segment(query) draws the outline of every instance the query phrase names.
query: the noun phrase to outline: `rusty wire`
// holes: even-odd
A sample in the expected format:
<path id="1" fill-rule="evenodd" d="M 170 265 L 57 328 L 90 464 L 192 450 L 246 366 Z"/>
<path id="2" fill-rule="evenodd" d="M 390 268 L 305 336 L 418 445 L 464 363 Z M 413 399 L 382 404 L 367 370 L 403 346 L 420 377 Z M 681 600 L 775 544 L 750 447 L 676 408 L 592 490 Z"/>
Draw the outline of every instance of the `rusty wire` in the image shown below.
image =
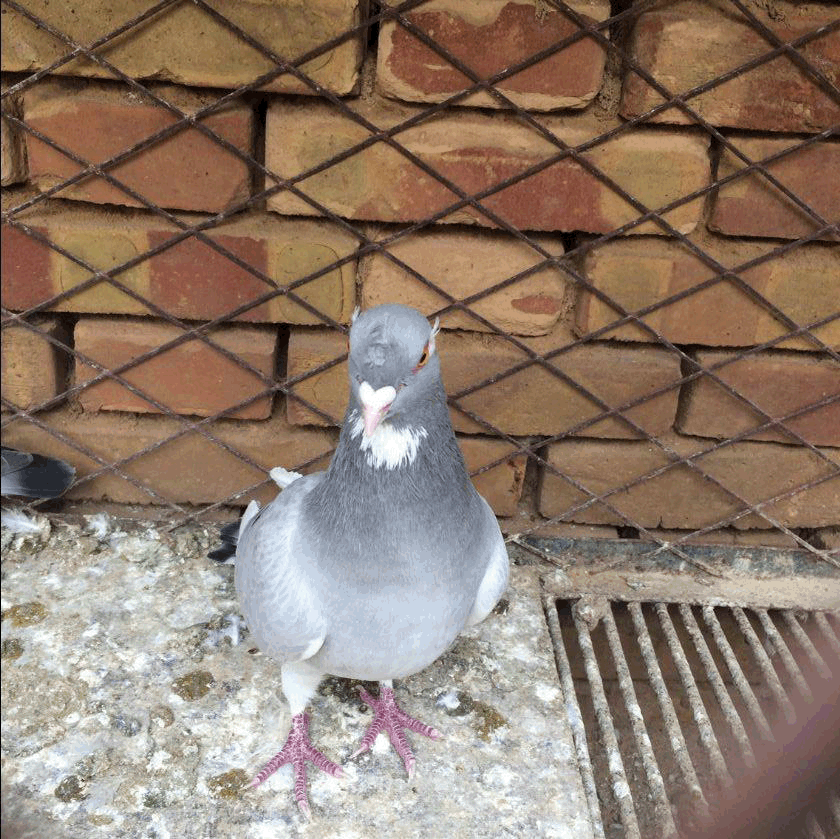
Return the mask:
<path id="1" fill-rule="evenodd" d="M 37 333 L 64 352 L 99 371 L 91 380 L 73 386 L 59 396 L 25 410 L 3 399 L 10 412 L 3 425 L 23 418 L 60 437 L 38 414 L 104 379 L 114 380 L 182 424 L 175 434 L 110 464 L 67 437 L 64 441 L 98 462 L 102 468 L 78 480 L 85 483 L 110 470 L 183 516 L 177 525 L 233 501 L 262 482 L 192 513 L 125 473 L 124 466 L 184 434 L 196 432 L 253 467 L 261 468 L 250 458 L 214 436 L 208 425 L 260 398 L 282 392 L 333 425 L 338 422 L 292 390 L 296 384 L 346 360 L 346 353 L 298 376 L 277 382 L 213 341 L 211 330 L 280 295 L 286 295 L 329 327 L 346 332 L 346 328 L 295 294 L 296 289 L 370 253 L 379 253 L 448 302 L 437 313 L 460 310 L 523 352 L 524 360 L 450 396 L 452 406 L 588 497 L 547 523 L 555 522 L 599 502 L 658 545 L 653 554 L 667 550 L 694 563 L 677 545 L 754 513 L 819 557 L 838 562 L 769 515 L 764 507 L 840 474 L 840 466 L 784 423 L 839 399 L 840 393 L 776 419 L 715 374 L 717 369 L 793 337 L 805 337 L 824 355 L 840 361 L 838 354 L 810 331 L 840 317 L 840 312 L 811 324 L 799 325 L 741 278 L 741 272 L 837 231 L 837 224 L 825 219 L 768 171 L 771 163 L 837 133 L 829 128 L 758 161 L 753 161 L 691 107 L 689 100 L 784 53 L 817 84 L 840 102 L 838 89 L 798 51 L 804 44 L 840 27 L 840 20 L 784 44 L 737 0 L 732 1 L 771 45 L 767 52 L 678 96 L 671 93 L 634 62 L 604 33 L 617 24 L 635 18 L 641 9 L 630 6 L 607 20 L 590 24 L 561 0 L 549 0 L 551 6 L 573 20 L 576 32 L 484 80 L 405 16 L 424 0 L 382 7 L 350 28 L 292 61 L 274 53 L 203 0 L 193 3 L 274 64 L 274 68 L 191 114 L 184 113 L 142 82 L 125 74 L 95 51 L 178 1 L 164 0 L 85 47 L 39 18 L 15 0 L 2 2 L 60 39 L 71 51 L 3 92 L 3 99 L 23 91 L 70 60 L 83 56 L 177 118 L 175 122 L 99 164 L 90 163 L 4 109 L 3 118 L 74 161 L 81 171 L 3 213 L 3 221 L 90 272 L 90 279 L 20 313 L 3 309 L 3 328 L 15 323 Z M 466 77 L 468 86 L 384 131 L 368 121 L 347 102 L 309 78 L 300 66 L 387 19 L 393 19 Z M 666 101 L 576 147 L 570 147 L 543 125 L 538 116 L 511 101 L 497 86 L 503 80 L 586 37 L 593 38 L 661 94 Z M 209 129 L 200 119 L 286 73 L 368 131 L 368 137 L 336 156 L 290 178 L 283 178 Z M 466 193 L 399 142 L 399 134 L 479 91 L 486 91 L 558 150 L 537 163 L 475 194 Z M 659 208 L 647 208 L 591 162 L 584 153 L 675 106 L 745 166 Z M 267 179 L 265 187 L 241 202 L 195 224 L 187 223 L 114 177 L 109 170 L 161 140 L 187 128 L 197 129 Z M 381 141 L 449 190 L 456 200 L 423 220 L 408 225 L 377 241 L 306 194 L 300 183 Z M 179 230 L 168 239 L 108 271 L 100 271 L 16 217 L 90 175 L 100 177 Z M 626 201 L 639 215 L 614 230 L 586 241 L 560 257 L 550 254 L 529 236 L 483 205 L 482 201 L 569 157 Z M 667 211 L 709 194 L 729 182 L 754 171 L 808 215 L 819 228 L 730 270 L 662 218 Z M 356 252 L 282 286 L 206 234 L 224 221 L 284 190 L 305 201 L 317 215 L 328 219 L 360 241 Z M 389 251 L 389 246 L 464 207 L 471 207 L 491 224 L 530 246 L 539 259 L 532 267 L 459 301 Z M 118 280 L 120 274 L 188 238 L 195 238 L 266 284 L 267 292 L 210 321 L 193 326 L 172 315 Z M 53 336 L 42 333 L 29 318 L 102 281 L 141 302 L 154 315 L 183 330 L 176 338 L 109 371 Z M 651 220 L 715 273 L 712 277 L 635 312 L 627 311 L 574 268 L 571 260 Z M 472 310 L 472 304 L 548 266 L 564 271 L 568 279 L 612 308 L 618 319 L 598 330 L 542 354 Z M 777 320 L 787 330 L 783 335 L 739 352 L 706 368 L 644 321 L 644 316 L 720 282 L 732 283 Z M 121 374 L 173 347 L 196 338 L 259 378 L 264 390 L 199 421 L 186 418 L 127 381 Z M 628 322 L 640 327 L 656 342 L 692 366 L 692 371 L 652 393 L 619 406 L 610 406 L 551 362 L 569 350 L 599 337 Z M 533 444 L 505 433 L 459 403 L 465 397 L 535 364 L 575 389 L 601 410 L 596 416 Z M 627 410 L 703 376 L 707 377 L 754 412 L 760 425 L 684 457 L 625 415 Z M 742 509 L 726 518 L 669 543 L 620 512 L 609 502 L 610 497 L 682 464 L 738 501 Z M 706 455 L 770 428 L 778 428 L 835 471 L 760 502 L 748 501 L 709 474 L 696 462 Z M 551 465 L 539 450 L 612 416 L 626 424 L 638 438 L 654 444 L 670 461 L 665 465 L 598 495 Z M 476 471 L 484 471 L 511 457 L 507 454 Z"/>

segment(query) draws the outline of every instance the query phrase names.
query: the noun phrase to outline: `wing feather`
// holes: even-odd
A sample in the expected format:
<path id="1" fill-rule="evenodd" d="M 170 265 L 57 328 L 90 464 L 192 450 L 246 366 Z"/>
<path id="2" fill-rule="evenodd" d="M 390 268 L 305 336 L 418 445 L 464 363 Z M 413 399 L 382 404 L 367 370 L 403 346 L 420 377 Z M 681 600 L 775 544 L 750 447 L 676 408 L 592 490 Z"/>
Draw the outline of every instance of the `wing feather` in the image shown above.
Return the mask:
<path id="1" fill-rule="evenodd" d="M 323 643 L 326 636 L 326 619 L 311 576 L 311 564 L 306 562 L 306 548 L 298 537 L 304 497 L 321 481 L 322 474 L 318 473 L 295 480 L 270 504 L 243 523 L 236 558 L 236 585 L 245 619 L 252 636 L 261 649 L 281 663 L 304 660 L 314 655 Z"/>
<path id="2" fill-rule="evenodd" d="M 498 602 L 507 587 L 509 575 L 509 558 L 505 544 L 494 515 L 486 500 L 485 507 L 489 517 L 487 521 L 488 533 L 492 532 L 489 549 L 489 559 L 485 573 L 479 588 L 470 614 L 467 620 L 467 626 L 473 626 L 486 618 Z"/>

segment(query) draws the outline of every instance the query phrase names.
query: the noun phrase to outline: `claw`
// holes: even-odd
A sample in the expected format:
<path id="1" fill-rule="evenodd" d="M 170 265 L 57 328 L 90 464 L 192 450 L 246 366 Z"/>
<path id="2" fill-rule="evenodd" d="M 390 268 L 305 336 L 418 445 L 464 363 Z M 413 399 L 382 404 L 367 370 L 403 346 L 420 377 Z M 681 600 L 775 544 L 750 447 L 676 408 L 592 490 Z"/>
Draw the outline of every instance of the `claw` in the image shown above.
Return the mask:
<path id="1" fill-rule="evenodd" d="M 408 715 L 396 703 L 392 689 L 384 684 L 380 690 L 380 698 L 374 698 L 364 689 L 360 687 L 360 695 L 364 702 L 371 706 L 374 711 L 374 718 L 367 730 L 358 749 L 351 755 L 352 759 L 370 749 L 380 731 L 385 730 L 397 754 L 402 758 L 409 780 L 414 776 L 416 761 L 403 729 L 414 731 L 432 739 L 440 739 L 442 736 L 440 732 Z"/>
<path id="2" fill-rule="evenodd" d="M 293 717 L 291 730 L 283 747 L 252 780 L 248 787 L 255 788 L 261 784 L 282 766 L 289 764 L 293 765 L 295 779 L 294 794 L 299 808 L 305 817 L 311 820 L 311 813 L 307 796 L 306 761 L 311 762 L 319 769 L 335 777 L 343 777 L 344 773 L 340 766 L 331 761 L 311 744 L 308 733 L 309 717 L 305 712 Z"/>

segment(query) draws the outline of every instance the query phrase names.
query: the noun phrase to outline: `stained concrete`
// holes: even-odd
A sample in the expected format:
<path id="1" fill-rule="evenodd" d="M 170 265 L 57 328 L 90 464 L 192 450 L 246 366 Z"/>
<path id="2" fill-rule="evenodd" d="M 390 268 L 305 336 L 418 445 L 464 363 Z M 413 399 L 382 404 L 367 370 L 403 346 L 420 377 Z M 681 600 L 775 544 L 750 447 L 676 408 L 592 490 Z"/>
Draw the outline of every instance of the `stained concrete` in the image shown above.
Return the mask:
<path id="1" fill-rule="evenodd" d="M 41 532 L 25 537 L 3 532 L 2 713 L 4 828 L 17 827 L 19 837 L 114 837 L 164 839 L 311 837 L 358 839 L 387 834 L 410 837 L 476 837 L 526 836 L 591 839 L 591 828 L 543 616 L 536 568 L 514 567 L 510 589 L 494 615 L 464 634 L 434 666 L 394 686 L 402 707 L 445 734 L 439 742 L 409 734 L 417 757 L 417 773 L 411 782 L 383 734 L 370 752 L 348 762 L 372 717 L 350 681 L 327 679 L 312 704 L 312 740 L 326 755 L 343 764 L 351 777 L 341 780 L 310 770 L 311 824 L 298 811 L 291 795 L 291 769 L 283 768 L 257 790 L 240 789 L 283 742 L 291 720 L 280 691 L 278 666 L 254 650 L 238 612 L 231 569 L 205 559 L 214 532 L 198 525 L 173 532 L 94 516 L 84 525 L 41 521 Z"/>

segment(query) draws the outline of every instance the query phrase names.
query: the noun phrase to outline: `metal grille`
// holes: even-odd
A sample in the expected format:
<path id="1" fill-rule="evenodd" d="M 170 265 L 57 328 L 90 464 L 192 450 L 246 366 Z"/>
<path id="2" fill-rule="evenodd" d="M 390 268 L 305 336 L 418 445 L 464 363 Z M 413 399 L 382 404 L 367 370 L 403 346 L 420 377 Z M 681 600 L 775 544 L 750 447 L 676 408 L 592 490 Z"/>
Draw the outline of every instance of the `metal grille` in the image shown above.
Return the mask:
<path id="1" fill-rule="evenodd" d="M 573 34 L 486 78 L 443 47 L 410 16 L 424 6 L 423 0 L 374 5 L 348 30 L 296 57 L 279 55 L 206 0 L 191 0 L 190 5 L 227 30 L 231 41 L 245 43 L 271 65 L 267 71 L 191 113 L 183 110 L 147 81 L 130 76 L 106 56 L 115 42 L 144 38 L 144 25 L 182 6 L 181 0 L 162 0 L 91 43 L 80 43 L 19 0 L 2 0 L 3 8 L 30 21 L 62 44 L 65 53 L 47 66 L 14 80 L 3 92 L 3 120 L 76 163 L 80 171 L 33 196 L 11 197 L 1 213 L 4 224 L 43 245 L 89 274 L 87 280 L 23 311 L 3 308 L 3 328 L 24 327 L 98 373 L 40 404 L 23 407 L 3 398 L 3 429 L 18 423 L 34 424 L 99 465 L 76 481 L 79 486 L 110 473 L 132 484 L 166 511 L 174 525 L 214 514 L 268 483 L 268 477 L 198 510 L 168 497 L 130 473 L 129 467 L 182 435 L 198 435 L 265 474 L 265 468 L 219 436 L 216 422 L 268 395 L 297 401 L 332 425 L 341 422 L 297 393 L 294 386 L 344 361 L 344 354 L 296 376 L 269 376 L 218 343 L 213 330 L 269 301 L 286 297 L 308 312 L 316 322 L 344 334 L 348 327 L 305 300 L 305 287 L 338 268 L 375 252 L 447 302 L 432 314 L 459 312 L 521 353 L 521 361 L 449 396 L 451 405 L 488 434 L 512 443 L 527 459 L 534 474 L 554 475 L 584 497 L 558 514 L 517 524 L 514 539 L 571 519 L 596 505 L 621 521 L 626 531 L 651 542 L 650 559 L 666 553 L 703 567 L 683 545 L 753 515 L 817 559 L 840 566 L 837 554 L 807 530 L 788 526 L 772 511 L 775 504 L 840 477 L 837 457 L 796 430 L 793 421 L 840 401 L 840 382 L 816 402 L 773 417 L 721 375 L 727 366 L 799 337 L 822 359 L 840 364 L 837 349 L 821 339 L 819 330 L 840 318 L 840 309 L 810 323 L 798 323 L 743 278 L 746 271 L 790 258 L 805 244 L 838 238 L 838 220 L 825 217 L 772 173 L 771 165 L 838 135 L 836 126 L 792 140 L 786 148 L 754 161 L 694 107 L 700 95 L 782 56 L 833 102 L 840 102 L 837 80 L 805 55 L 807 45 L 840 31 L 840 17 L 785 44 L 745 0 L 729 0 L 732 13 L 742 16 L 766 41 L 766 52 L 688 91 L 672 92 L 628 53 L 624 36 L 639 15 L 656 3 L 615 1 L 609 18 L 595 24 L 561 0 L 545 0 L 545 9 L 561 14 L 574 24 Z M 358 36 L 373 44 L 378 28 L 392 21 L 464 77 L 464 88 L 386 128 L 364 117 L 355 100 L 334 95 L 302 68 Z M 174 117 L 173 123 L 101 162 L 79 158 L 63 140 L 30 126 L 9 103 L 80 56 L 92 63 L 98 76 L 118 82 Z M 663 102 L 573 147 L 550 130 L 542 116 L 524 108 L 501 89 L 503 81 L 586 38 L 605 49 L 612 80 L 632 72 L 661 96 Z M 300 89 L 368 132 L 364 139 L 323 163 L 290 176 L 280 176 L 260 158 L 246 154 L 201 121 L 243 96 L 263 97 L 264 86 L 281 77 L 295 79 Z M 554 149 L 538 163 L 471 194 L 402 143 L 405 132 L 459 106 L 476 93 L 483 93 Z M 658 207 L 647 207 L 595 164 L 591 154 L 609 141 L 649 125 L 665 110 L 674 108 L 711 141 L 716 154 L 728 153 L 743 167 Z M 223 211 L 196 221 L 167 210 L 119 179 L 117 166 L 186 129 L 196 130 L 244 163 L 255 180 L 264 179 L 264 186 Z M 448 204 L 425 217 L 375 239 L 366 225 L 348 220 L 311 196 L 307 182 L 376 144 L 386 145 L 450 195 Z M 357 251 L 283 285 L 209 234 L 221 224 L 281 193 L 291 194 L 359 242 Z M 106 271 L 98 270 L 83 254 L 26 222 L 26 210 L 44 208 L 64 189 L 94 176 L 102 179 L 173 230 L 166 240 Z M 786 198 L 809 224 L 808 234 L 767 247 L 761 254 L 731 268 L 669 221 L 669 213 L 742 178 L 757 176 Z M 557 257 L 536 236 L 493 209 L 493 197 L 563 161 L 573 161 L 633 208 L 634 218 L 606 233 L 592 236 L 566 235 L 567 253 Z M 392 245 L 435 224 L 461 210 L 526 244 L 535 254 L 535 265 L 468 297 L 459 300 L 394 254 Z M 180 319 L 122 280 L 127 271 L 189 239 L 201 243 L 264 285 L 264 292 L 208 322 L 195 323 Z M 113 369 L 105 368 L 63 339 L 40 329 L 37 317 L 101 282 L 138 302 L 146 313 L 181 330 L 178 337 Z M 573 285 L 610 309 L 610 323 L 542 352 L 477 312 L 474 306 L 494 293 L 522 282 L 547 267 L 560 270 Z M 264 390 L 205 418 L 185 417 L 125 379 L 130 369 L 194 338 L 258 378 Z M 656 233 L 678 244 L 712 275 L 641 308 L 630 309 L 592 283 L 581 268 L 582 260 L 605 244 L 653 223 Z M 179 423 L 174 435 L 112 460 L 68 437 L 51 423 L 51 410 L 105 379 L 115 381 Z M 737 290 L 777 323 L 779 334 L 705 366 L 697 361 L 690 346 L 676 344 L 647 317 L 722 284 Z M 465 406 L 466 398 L 531 367 L 541 368 L 596 406 L 597 414 L 549 437 L 515 437 Z M 606 340 L 627 325 L 642 331 L 646 343 L 666 348 L 683 366 L 678 380 L 625 404 L 610 404 L 571 375 L 565 363 L 575 349 Z M 700 380 L 710 381 L 751 411 L 755 424 L 739 434 L 704 444 L 687 455 L 634 419 L 633 409 L 674 391 L 682 392 Z M 597 491 L 551 463 L 546 446 L 579 434 L 610 418 L 662 455 L 664 465 Z M 735 502 L 735 510 L 704 527 L 667 538 L 623 510 L 617 499 L 641 485 L 676 469 L 690 471 L 709 489 Z M 749 497 L 708 467 L 710 456 L 767 430 L 782 432 L 787 442 L 810 452 L 820 468 L 783 490 Z M 362 84 L 368 84 L 373 58 L 369 56 Z M 508 459 L 507 453 L 478 471 L 488 470 Z"/>
<path id="2" fill-rule="evenodd" d="M 715 813 L 725 792 L 743 781 L 743 773 L 763 765 L 756 755 L 760 746 L 774 743 L 783 725 L 802 725 L 802 714 L 840 675 L 840 614 L 836 611 L 741 606 L 722 597 L 691 603 L 671 593 L 670 599 L 619 600 L 596 593 L 558 599 L 549 593 L 545 601 L 546 615 L 596 837 L 674 837 L 701 829 Z M 837 790 L 829 793 L 823 812 L 808 814 L 808 839 L 839 835 Z"/>

